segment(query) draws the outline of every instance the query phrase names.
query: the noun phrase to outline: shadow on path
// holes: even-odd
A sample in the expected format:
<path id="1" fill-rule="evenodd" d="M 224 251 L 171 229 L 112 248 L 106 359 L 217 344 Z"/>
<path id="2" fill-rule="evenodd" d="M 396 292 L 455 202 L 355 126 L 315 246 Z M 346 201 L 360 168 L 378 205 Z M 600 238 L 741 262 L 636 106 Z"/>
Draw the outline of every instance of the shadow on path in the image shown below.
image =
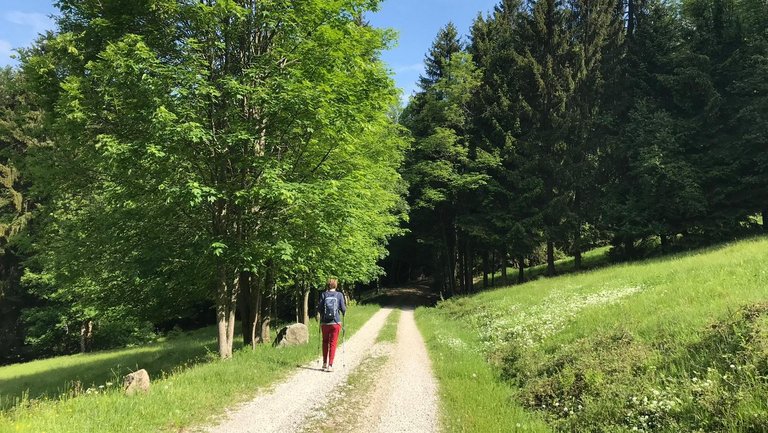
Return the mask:
<path id="1" fill-rule="evenodd" d="M 395 288 L 382 288 L 378 294 L 375 293 L 370 297 L 362 302 L 366 304 L 377 304 L 383 307 L 399 308 L 405 310 L 411 310 L 421 306 L 426 306 L 430 307 L 435 305 L 439 299 L 438 294 L 433 292 L 426 284 L 416 284 Z"/>

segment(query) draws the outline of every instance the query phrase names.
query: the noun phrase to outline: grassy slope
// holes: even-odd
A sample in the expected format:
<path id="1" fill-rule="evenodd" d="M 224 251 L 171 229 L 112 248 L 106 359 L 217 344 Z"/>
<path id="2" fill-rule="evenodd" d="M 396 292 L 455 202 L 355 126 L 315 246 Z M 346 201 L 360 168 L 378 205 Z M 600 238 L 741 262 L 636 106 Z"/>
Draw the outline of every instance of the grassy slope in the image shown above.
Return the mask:
<path id="1" fill-rule="evenodd" d="M 428 342 L 439 377 L 449 431 L 504 431 L 508 429 L 483 428 L 481 422 L 463 419 L 477 417 L 488 425 L 530 426 L 537 431 L 537 419 L 547 420 L 550 426 L 563 431 L 693 431 L 746 431 L 768 423 L 767 403 L 758 396 L 766 392 L 768 320 L 756 324 L 738 309 L 768 299 L 768 239 L 762 238 L 705 250 L 542 280 L 442 303 L 438 309 L 420 310 L 417 318 Z M 490 360 L 477 369 L 493 369 L 480 385 L 467 372 L 482 359 Z M 499 397 L 475 402 L 485 389 Z M 458 329 L 457 323 L 470 327 L 471 331 Z M 499 382 L 500 373 L 508 380 Z"/>
<path id="2" fill-rule="evenodd" d="M 182 334 L 174 338 L 164 339 L 154 344 L 137 347 L 58 357 L 0 367 L 0 408 L 7 409 L 16 404 L 24 393 L 29 399 L 52 398 L 79 388 L 86 389 L 120 381 L 123 375 L 141 368 L 147 369 L 151 378 L 161 377 L 170 373 L 174 370 L 200 362 L 215 356 L 216 344 L 216 332 L 214 326 Z"/>
<path id="3" fill-rule="evenodd" d="M 75 433 L 98 432 L 122 432 L 179 431 L 185 427 L 204 422 L 233 404 L 251 397 L 257 388 L 265 386 L 283 377 L 298 366 L 318 356 L 317 333 L 310 331 L 310 344 L 298 347 L 276 349 L 269 346 L 237 351 L 233 359 L 228 361 L 217 360 L 191 368 L 179 370 L 165 378 L 153 381 L 150 394 L 126 398 L 115 386 L 99 392 L 58 400 L 32 401 L 0 413 L 0 432 L 70 432 Z M 350 336 L 358 329 L 378 310 L 378 306 L 358 306 L 349 309 L 345 322 Z M 44 368 L 54 368 L 47 373 L 56 376 L 56 359 L 42 361 L 3 368 L 23 369 L 26 364 L 36 370 L 38 375 L 45 375 Z M 94 354 L 93 357 L 112 356 L 113 362 L 125 365 L 119 358 L 120 350 L 108 354 Z M 64 357 L 59 361 L 70 364 L 90 359 L 86 357 Z M 142 352 L 138 350 L 126 352 L 132 363 Z M 207 340 L 201 339 L 200 344 L 205 346 Z M 173 351 L 173 345 L 164 348 Z M 154 351 L 144 352 L 151 356 Z M 163 352 L 162 345 L 157 351 Z"/>

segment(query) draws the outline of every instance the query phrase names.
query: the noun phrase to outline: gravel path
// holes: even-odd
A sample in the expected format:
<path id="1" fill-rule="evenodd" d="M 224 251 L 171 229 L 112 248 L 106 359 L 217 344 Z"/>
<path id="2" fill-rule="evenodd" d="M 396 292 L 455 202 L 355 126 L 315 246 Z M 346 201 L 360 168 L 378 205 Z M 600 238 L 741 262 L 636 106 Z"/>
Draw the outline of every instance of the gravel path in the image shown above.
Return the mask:
<path id="1" fill-rule="evenodd" d="M 334 373 L 326 373 L 319 370 L 319 365 L 316 361 L 302 367 L 292 376 L 266 393 L 258 396 L 252 400 L 227 413 L 223 423 L 205 430 L 211 433 L 244 433 L 293 432 L 299 430 L 305 419 L 314 412 L 322 409 L 327 398 L 328 390 L 336 389 L 345 382 L 349 374 L 366 356 L 392 309 L 382 308 L 357 332 L 346 342 L 346 368 L 342 368 L 342 357 L 341 346 L 337 351 Z"/>
<path id="2" fill-rule="evenodd" d="M 317 427 L 319 422 L 337 432 L 367 432 L 387 433 L 398 432 L 431 433 L 438 431 L 438 409 L 437 384 L 431 370 L 431 363 L 422 337 L 416 325 L 413 309 L 405 307 L 401 313 L 395 343 L 373 345 L 392 308 L 384 308 L 378 312 L 346 343 L 346 369 L 341 368 L 341 351 L 337 352 L 336 371 L 330 374 L 319 371 L 317 361 L 303 367 L 287 380 L 263 394 L 227 413 L 223 423 L 205 430 L 210 433 L 239 433 L 298 432 Z M 386 363 L 377 371 L 367 372 L 371 362 L 365 363 L 358 373 L 373 379 L 373 385 L 347 396 L 328 397 L 343 389 L 351 372 L 365 361 L 380 356 L 388 356 Z"/>
<path id="3" fill-rule="evenodd" d="M 371 421 L 360 431 L 372 431 L 384 433 L 399 432 L 430 433 L 438 431 L 438 410 L 437 385 L 431 370 L 431 363 L 422 337 L 416 325 L 413 310 L 403 309 L 398 326 L 396 345 L 389 361 L 381 374 L 379 381 L 372 395 L 368 407 L 363 410 L 361 416 Z"/>

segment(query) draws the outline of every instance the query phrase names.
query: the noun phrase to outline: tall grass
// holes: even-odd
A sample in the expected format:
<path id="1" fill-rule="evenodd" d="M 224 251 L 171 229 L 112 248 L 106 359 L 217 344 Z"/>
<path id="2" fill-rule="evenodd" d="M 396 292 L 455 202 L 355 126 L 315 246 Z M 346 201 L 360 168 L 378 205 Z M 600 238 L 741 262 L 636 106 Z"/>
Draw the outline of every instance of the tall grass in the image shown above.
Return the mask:
<path id="1" fill-rule="evenodd" d="M 705 250 L 621 265 L 589 272 L 541 280 L 442 303 L 437 309 L 420 311 L 418 317 L 427 334 L 430 327 L 454 330 L 454 349 L 430 343 L 437 370 L 457 363 L 447 357 L 472 356 L 485 360 L 496 374 L 488 386 L 496 390 L 500 379 L 510 389 L 500 397 L 513 411 L 524 408 L 559 431 L 627 432 L 632 431 L 764 431 L 768 422 L 768 404 L 764 397 L 768 389 L 768 309 L 755 305 L 768 300 L 768 239 L 762 238 L 714 247 Z M 432 339 L 449 341 L 442 331 L 434 331 Z M 456 322 L 464 325 L 469 331 L 451 329 Z M 452 389 L 450 380 L 441 382 L 441 386 Z M 483 416 L 494 417 L 496 409 L 487 411 Z M 472 397 L 456 395 L 466 403 Z M 458 408 L 462 403 L 443 402 Z"/>
<path id="2" fill-rule="evenodd" d="M 318 356 L 317 335 L 310 326 L 310 344 L 288 348 L 258 347 L 255 351 L 249 348 L 239 349 L 231 360 L 215 360 L 189 368 L 178 367 L 166 377 L 154 380 L 149 394 L 127 397 L 115 386 L 71 397 L 30 400 L 0 413 L 0 432 L 69 432 L 73 433 L 102 432 L 123 432 L 180 431 L 193 425 L 212 421 L 215 416 L 234 404 L 252 397 L 259 389 L 285 376 L 297 367 Z M 378 306 L 356 306 L 349 308 L 345 323 L 350 336 L 378 310 Z M 45 365 L 37 366 L 38 374 L 45 374 Z M 77 364 L 77 358 L 62 361 Z M 55 365 L 55 360 L 48 360 L 50 366 Z"/>
<path id="3" fill-rule="evenodd" d="M 477 334 L 467 323 L 461 320 L 454 320 L 434 309 L 420 308 L 416 310 L 417 324 L 425 340 L 432 363 L 433 371 L 438 382 L 441 425 L 446 432 L 470 432 L 475 433 L 498 432 L 526 432 L 545 433 L 551 430 L 537 415 L 526 412 L 522 406 L 511 400 L 514 390 L 510 384 L 499 380 L 497 370 L 485 360 L 482 343 Z"/>

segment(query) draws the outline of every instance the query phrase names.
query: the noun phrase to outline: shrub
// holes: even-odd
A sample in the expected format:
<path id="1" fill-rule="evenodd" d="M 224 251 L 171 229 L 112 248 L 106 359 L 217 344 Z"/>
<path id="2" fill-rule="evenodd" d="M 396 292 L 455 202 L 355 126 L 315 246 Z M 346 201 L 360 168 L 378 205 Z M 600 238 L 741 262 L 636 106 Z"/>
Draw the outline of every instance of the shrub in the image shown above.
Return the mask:
<path id="1" fill-rule="evenodd" d="M 693 343 L 683 344 L 667 337 L 652 344 L 642 341 L 627 330 L 578 339 L 550 353 L 539 350 L 532 350 L 519 342 L 510 342 L 498 357 L 503 378 L 519 387 L 518 401 L 525 406 L 542 414 L 557 431 L 602 432 L 763 432 L 768 418 L 765 397 L 768 391 L 768 304 L 758 304 L 739 310 L 732 318 L 714 324 L 699 332 Z"/>

